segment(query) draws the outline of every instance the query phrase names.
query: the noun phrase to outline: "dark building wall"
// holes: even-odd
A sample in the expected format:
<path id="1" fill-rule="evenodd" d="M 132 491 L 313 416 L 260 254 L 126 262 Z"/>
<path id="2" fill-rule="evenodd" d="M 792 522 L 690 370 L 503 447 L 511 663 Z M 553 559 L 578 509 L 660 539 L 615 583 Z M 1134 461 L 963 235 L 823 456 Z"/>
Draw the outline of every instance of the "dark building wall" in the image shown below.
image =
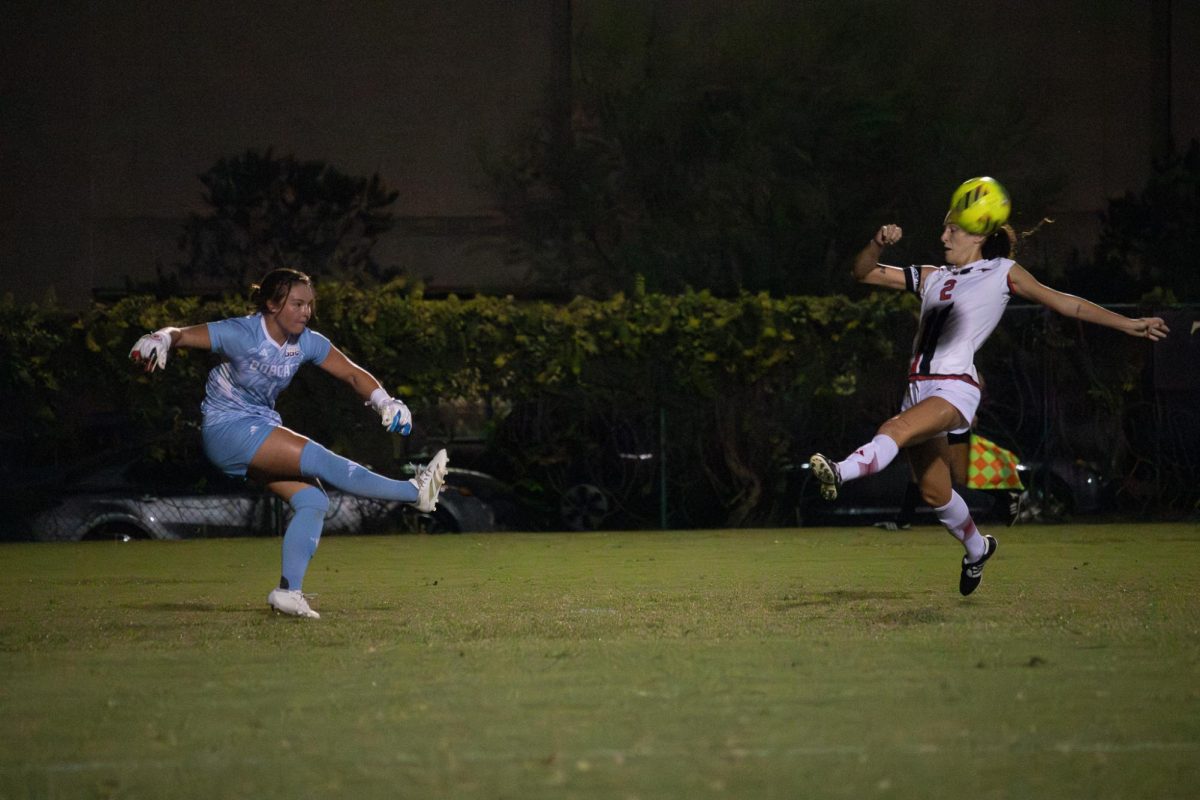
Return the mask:
<path id="1" fill-rule="evenodd" d="M 61 299 L 78 304 L 96 287 L 119 286 L 126 275 L 138 280 L 153 278 L 155 264 L 177 261 L 176 241 L 186 214 L 201 209 L 199 175 L 224 157 L 252 148 L 330 162 L 349 175 L 379 174 L 401 194 L 394 210 L 404 218 L 397 235 L 380 244 L 379 257 L 444 286 L 503 285 L 519 279 L 519 272 L 504 264 L 495 238 L 485 233 L 494 215 L 477 148 L 483 143 L 499 147 L 548 106 L 547 96 L 567 72 L 556 59 L 568 7 L 559 0 L 478 0 L 438 3 L 356 1 L 333 4 L 270 0 L 256 3 L 208 2 L 18 3 L 0 38 L 5 66 L 0 154 L 5 188 L 0 199 L 0 258 L 7 286 L 35 299 L 52 283 Z"/>
<path id="2" fill-rule="evenodd" d="M 24 299 L 39 299 L 50 286 L 69 304 L 83 303 L 94 288 L 153 278 L 156 264 L 174 264 L 182 219 L 200 208 L 198 175 L 221 158 L 252 148 L 329 161 L 348 174 L 378 173 L 401 194 L 396 211 L 404 218 L 377 252 L 383 262 L 402 266 L 435 288 L 507 288 L 521 281 L 521 268 L 506 263 L 477 149 L 482 143 L 498 149 L 539 114 L 564 102 L 569 62 L 569 25 L 602 0 L 458 0 L 440 3 L 354 1 L 335 4 L 300 2 L 17 2 L 6 4 L 6 24 L 0 28 L 0 263 L 5 289 Z M 1060 219 L 1047 240 L 1052 256 L 1090 246 L 1097 226 L 1095 214 L 1109 197 L 1140 188 L 1171 133 L 1178 144 L 1200 134 L 1200 3 L 1177 0 L 1072 0 L 1033 4 L 928 0 L 906 4 L 922 42 L 961 55 L 964 45 L 985 40 L 996 57 L 1020 60 L 1023 90 L 1046 111 L 1046 129 L 1070 182 L 1051 214 Z M 670 17 L 696 13 L 697 3 L 663 3 Z M 736 4 L 708 1 L 706 8 L 736 14 Z M 799 14 L 820 4 L 795 2 Z M 878 34 L 867 26 L 860 47 Z"/>
<path id="3" fill-rule="evenodd" d="M 1089 257 L 1100 227 L 1099 214 L 1108 199 L 1142 188 L 1150 173 L 1154 159 L 1166 155 L 1171 137 L 1183 144 L 1200 134 L 1198 72 L 1184 54 L 1200 34 L 1199 4 L 1185 0 L 1102 0 L 1036 3 L 953 2 L 938 0 L 929 18 L 939 21 L 932 28 L 949 52 L 1006 59 L 1015 65 L 1017 87 L 1043 118 L 1041 128 L 1050 162 L 1046 166 L 1065 175 L 1068 180 L 1054 206 L 1034 212 L 1056 220 L 1038 236 L 1038 256 L 1044 261 L 1064 260 L 1076 248 Z"/>

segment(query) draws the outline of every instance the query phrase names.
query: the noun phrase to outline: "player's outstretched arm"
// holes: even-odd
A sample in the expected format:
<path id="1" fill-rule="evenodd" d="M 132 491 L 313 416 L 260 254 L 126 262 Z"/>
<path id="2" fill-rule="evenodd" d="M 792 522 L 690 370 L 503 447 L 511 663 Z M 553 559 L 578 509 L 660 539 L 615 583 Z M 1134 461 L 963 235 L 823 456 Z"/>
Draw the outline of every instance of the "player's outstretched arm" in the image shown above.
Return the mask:
<path id="1" fill-rule="evenodd" d="M 1085 299 L 1056 290 L 1041 283 L 1019 264 L 1014 264 L 1009 274 L 1011 284 L 1016 294 L 1027 300 L 1041 304 L 1064 316 L 1116 329 L 1132 336 L 1158 341 L 1166 337 L 1170 331 L 1164 321 L 1159 317 L 1130 318 L 1103 308 Z"/>
<path id="2" fill-rule="evenodd" d="M 390 432 L 408 436 L 412 431 L 412 414 L 403 401 L 390 396 L 375 377 L 345 356 L 335 345 L 321 364 L 321 368 L 349 384 L 368 405 L 372 406 L 381 416 L 383 426 Z"/>
<path id="3" fill-rule="evenodd" d="M 855 258 L 852 268 L 852 277 L 858 282 L 902 290 L 906 288 L 903 270 L 879 263 L 884 248 L 901 240 L 903 230 L 896 224 L 884 224 Z"/>
<path id="4" fill-rule="evenodd" d="M 142 366 L 148 372 L 165 368 L 169 352 L 173 346 L 200 349 L 212 349 L 207 324 L 202 324 L 183 328 L 166 327 L 140 337 L 129 352 L 129 357 L 134 363 Z"/>

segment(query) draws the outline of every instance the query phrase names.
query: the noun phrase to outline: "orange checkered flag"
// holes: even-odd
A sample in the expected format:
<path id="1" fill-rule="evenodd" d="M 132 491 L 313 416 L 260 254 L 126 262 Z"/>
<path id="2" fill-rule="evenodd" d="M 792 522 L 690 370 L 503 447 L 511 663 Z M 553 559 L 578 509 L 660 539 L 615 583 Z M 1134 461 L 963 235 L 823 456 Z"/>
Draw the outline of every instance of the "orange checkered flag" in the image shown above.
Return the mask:
<path id="1" fill-rule="evenodd" d="M 984 437 L 972 434 L 968 470 L 967 484 L 970 488 L 984 490 L 1001 489 L 1023 491 L 1024 487 L 1017 469 L 1019 462 L 1015 454 Z"/>

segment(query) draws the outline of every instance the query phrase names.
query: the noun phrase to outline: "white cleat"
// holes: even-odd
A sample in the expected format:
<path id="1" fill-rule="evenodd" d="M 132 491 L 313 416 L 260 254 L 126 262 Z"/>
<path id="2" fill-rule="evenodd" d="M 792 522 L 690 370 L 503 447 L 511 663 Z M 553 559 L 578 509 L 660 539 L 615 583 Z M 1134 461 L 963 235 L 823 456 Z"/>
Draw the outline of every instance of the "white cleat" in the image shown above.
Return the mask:
<path id="1" fill-rule="evenodd" d="M 447 471 L 448 455 L 445 449 L 440 449 L 425 466 L 417 470 L 416 476 L 409 481 L 416 486 L 418 493 L 418 498 L 413 504 L 417 510 L 426 513 L 432 513 L 436 508 L 439 494 L 442 488 Z"/>
<path id="2" fill-rule="evenodd" d="M 281 614 L 300 617 L 319 619 L 320 615 L 310 607 L 304 594 L 298 590 L 287 590 L 276 588 L 269 593 L 267 600 L 270 607 Z"/>

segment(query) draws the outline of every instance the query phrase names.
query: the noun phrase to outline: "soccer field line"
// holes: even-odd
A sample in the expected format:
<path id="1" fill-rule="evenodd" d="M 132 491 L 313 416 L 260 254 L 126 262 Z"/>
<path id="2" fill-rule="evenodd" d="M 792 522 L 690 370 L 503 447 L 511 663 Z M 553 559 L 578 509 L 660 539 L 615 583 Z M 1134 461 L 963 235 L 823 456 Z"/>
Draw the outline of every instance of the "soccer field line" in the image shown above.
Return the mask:
<path id="1" fill-rule="evenodd" d="M 1145 741 L 1124 743 L 1108 742 L 1058 742 L 1039 747 L 995 745 L 945 747 L 933 743 L 886 747 L 855 745 L 816 745 L 782 748 L 729 747 L 724 755 L 736 760 L 766 760 L 777 758 L 868 757 L 888 752 L 919 756 L 929 756 L 955 753 L 965 749 L 973 753 L 1054 754 L 1062 755 L 1121 754 L 1152 752 L 1182 752 L 1200 749 L 1200 741 Z M 70 761 L 41 764 L 0 764 L 0 776 L 12 777 L 19 774 L 59 774 L 181 769 L 199 766 L 208 766 L 225 769 L 231 766 L 263 766 L 277 762 L 267 759 L 211 754 L 195 758 Z M 628 760 L 663 758 L 675 759 L 696 754 L 694 748 L 656 748 L 639 747 L 628 750 L 613 748 L 592 749 L 573 754 L 561 752 L 552 753 L 554 761 L 579 764 L 610 763 L 620 764 Z M 453 760 L 474 763 L 513 763 L 546 761 L 547 754 L 471 750 L 451 751 Z M 418 765 L 432 760 L 443 761 L 450 753 L 439 751 L 421 755 L 399 750 L 383 761 L 392 764 Z M 358 763 L 380 760 L 367 758 Z"/>

